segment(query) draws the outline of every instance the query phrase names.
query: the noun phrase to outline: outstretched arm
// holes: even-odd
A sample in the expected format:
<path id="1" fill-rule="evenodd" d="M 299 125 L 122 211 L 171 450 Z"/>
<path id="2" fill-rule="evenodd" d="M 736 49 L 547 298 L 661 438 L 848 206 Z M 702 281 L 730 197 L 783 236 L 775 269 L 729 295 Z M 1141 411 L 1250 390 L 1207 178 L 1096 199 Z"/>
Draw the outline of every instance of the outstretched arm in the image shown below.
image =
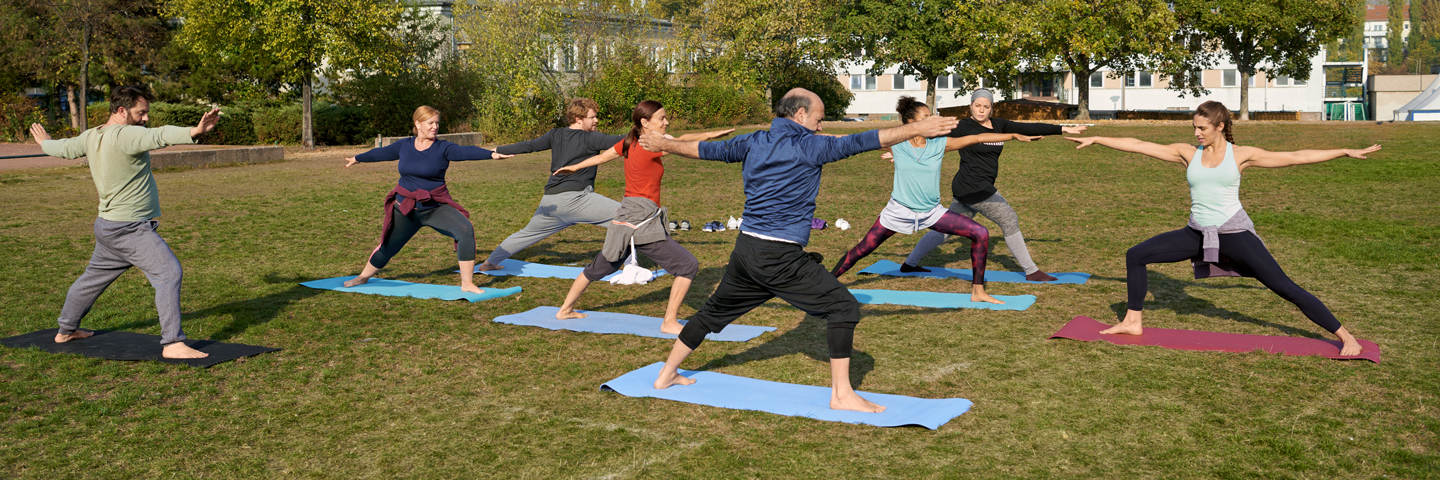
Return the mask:
<path id="1" fill-rule="evenodd" d="M 707 132 L 692 133 L 683 135 L 675 139 L 681 141 L 704 141 L 725 136 L 735 131 L 734 127 L 729 129 Z"/>
<path id="2" fill-rule="evenodd" d="M 644 149 L 653 152 L 660 152 L 678 155 L 694 159 L 700 159 L 699 152 L 699 141 L 684 141 L 667 137 L 659 134 L 647 134 L 639 137 L 638 142 Z"/>
<path id="3" fill-rule="evenodd" d="M 1346 156 L 1353 158 L 1365 159 L 1367 154 L 1377 151 L 1382 148 L 1378 143 L 1364 149 L 1303 150 L 1290 152 L 1271 152 L 1255 147 L 1235 147 L 1236 159 L 1241 170 L 1248 167 L 1271 168 L 1277 168 L 1298 165 L 1318 163 Z"/>
<path id="4" fill-rule="evenodd" d="M 1028 142 L 1041 139 L 1041 136 L 1028 136 L 1016 133 L 1011 134 L 991 133 L 985 133 L 947 139 L 945 152 L 954 151 L 973 145 L 983 143 L 995 143 L 1009 141 L 1013 140 L 1017 141 Z"/>
<path id="5" fill-rule="evenodd" d="M 1096 144 L 1131 153 L 1137 153 L 1165 161 L 1185 165 L 1196 149 L 1193 145 L 1185 144 L 1177 144 L 1163 145 L 1129 138 L 1096 137 L 1065 137 L 1080 144 L 1075 148 L 1080 149 L 1092 144 Z"/>
<path id="6" fill-rule="evenodd" d="M 78 137 L 56 140 L 52 139 L 40 124 L 34 122 L 30 128 L 30 133 L 35 142 L 40 146 L 45 154 L 55 157 L 69 159 L 76 159 L 86 155 L 85 147 Z"/>
<path id="7" fill-rule="evenodd" d="M 946 135 L 958 125 L 958 120 L 954 117 L 930 116 L 923 120 L 878 131 L 881 147 L 888 147 L 900 143 L 916 136 L 931 137 L 937 137 Z"/>
<path id="8" fill-rule="evenodd" d="M 572 174 L 582 169 L 599 165 L 621 157 L 614 149 L 608 149 L 577 164 L 566 166 L 556 170 L 552 175 L 563 175 Z"/>

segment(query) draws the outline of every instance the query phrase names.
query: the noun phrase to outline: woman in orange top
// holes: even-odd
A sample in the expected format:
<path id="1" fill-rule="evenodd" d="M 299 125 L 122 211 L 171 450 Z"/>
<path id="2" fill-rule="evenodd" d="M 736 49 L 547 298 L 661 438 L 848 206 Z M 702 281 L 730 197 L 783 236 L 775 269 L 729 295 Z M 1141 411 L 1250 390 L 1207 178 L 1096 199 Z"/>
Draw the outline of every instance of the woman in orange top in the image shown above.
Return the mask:
<path id="1" fill-rule="evenodd" d="M 650 258 L 675 276 L 661 329 L 662 333 L 678 334 L 683 327 L 677 320 L 679 307 L 698 270 L 698 260 L 669 236 L 666 227 L 665 211 L 660 206 L 660 187 L 665 168 L 661 160 L 664 154 L 646 150 L 636 143 L 641 134 L 665 134 L 669 124 L 668 113 L 658 101 L 646 100 L 639 103 L 632 113 L 633 126 L 629 133 L 611 149 L 577 164 L 558 169 L 554 174 L 562 175 L 624 157 L 626 182 L 625 195 L 608 230 L 604 247 L 594 261 L 576 278 L 556 316 L 560 319 L 579 319 L 587 316 L 574 310 L 574 306 L 589 284 L 621 269 L 632 244 L 636 251 Z M 703 141 L 730 134 L 733 129 L 690 134 L 679 137 L 683 141 Z"/>

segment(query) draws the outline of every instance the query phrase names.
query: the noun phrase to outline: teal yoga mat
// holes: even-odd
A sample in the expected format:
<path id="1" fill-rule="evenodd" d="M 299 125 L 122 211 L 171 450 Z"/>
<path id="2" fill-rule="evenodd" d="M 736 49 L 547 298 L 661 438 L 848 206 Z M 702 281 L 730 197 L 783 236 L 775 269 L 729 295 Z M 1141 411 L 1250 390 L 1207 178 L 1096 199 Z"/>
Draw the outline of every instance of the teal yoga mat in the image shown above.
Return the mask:
<path id="1" fill-rule="evenodd" d="M 477 265 L 476 273 L 494 276 L 514 276 L 525 277 L 575 279 L 583 272 L 584 267 L 548 265 L 527 262 L 511 259 L 506 259 L 499 264 L 504 268 L 498 270 L 480 271 Z M 662 269 L 653 272 L 656 278 L 666 275 L 666 271 Z M 618 271 L 600 279 L 606 281 L 622 272 Z"/>
<path id="2" fill-rule="evenodd" d="M 760 411 L 787 416 L 807 417 L 818 420 L 888 427 L 916 425 L 934 430 L 971 409 L 972 402 L 964 398 L 930 399 L 857 391 L 860 396 L 886 408 L 885 412 L 873 413 L 829 409 L 830 387 L 789 384 L 728 375 L 714 372 L 679 370 L 681 374 L 697 381 L 690 385 L 677 385 L 657 390 L 652 386 L 664 364 L 658 362 L 620 376 L 602 385 L 601 391 L 611 391 L 630 397 L 649 397 L 723 408 Z"/>
<path id="3" fill-rule="evenodd" d="M 558 307 L 546 306 L 537 308 L 521 313 L 496 317 L 494 322 L 517 325 L 534 326 L 555 330 L 567 330 L 581 332 L 607 334 L 629 334 L 649 337 L 675 339 L 677 335 L 663 333 L 659 331 L 663 318 L 620 313 L 588 311 L 579 311 L 589 316 L 582 319 L 560 320 L 555 318 Z M 710 333 L 706 335 L 706 340 L 745 342 L 777 328 L 771 327 L 730 324 L 719 333 Z M 683 325 L 687 320 L 679 320 Z"/>
<path id="4" fill-rule="evenodd" d="M 973 275 L 971 269 L 960 269 L 926 266 L 932 272 L 900 272 L 900 264 L 887 260 L 882 260 L 856 273 L 863 274 L 874 274 L 905 277 L 949 278 L 972 281 Z M 1087 273 L 1075 272 L 1050 273 L 1058 281 L 1048 282 L 1038 282 L 1025 279 L 1025 274 L 1021 272 L 995 271 L 986 270 L 985 275 L 986 282 L 1049 284 L 1085 284 L 1091 275 Z"/>
<path id="5" fill-rule="evenodd" d="M 934 308 L 957 308 L 1024 311 L 1035 303 L 1036 297 L 1032 295 L 1007 296 L 1003 295 L 991 295 L 1005 304 L 995 304 L 970 301 L 970 294 L 912 291 L 877 290 L 849 289 L 861 304 L 886 304 L 916 306 Z"/>
<path id="6" fill-rule="evenodd" d="M 301 285 L 318 289 L 377 295 L 448 300 L 467 300 L 474 302 L 513 295 L 522 291 L 522 287 L 514 287 L 505 289 L 483 288 L 485 294 L 477 294 L 461 291 L 459 286 L 420 284 L 394 280 L 378 279 L 373 278 L 364 284 L 353 287 L 344 287 L 342 283 L 356 277 L 349 276 L 302 282 Z"/>

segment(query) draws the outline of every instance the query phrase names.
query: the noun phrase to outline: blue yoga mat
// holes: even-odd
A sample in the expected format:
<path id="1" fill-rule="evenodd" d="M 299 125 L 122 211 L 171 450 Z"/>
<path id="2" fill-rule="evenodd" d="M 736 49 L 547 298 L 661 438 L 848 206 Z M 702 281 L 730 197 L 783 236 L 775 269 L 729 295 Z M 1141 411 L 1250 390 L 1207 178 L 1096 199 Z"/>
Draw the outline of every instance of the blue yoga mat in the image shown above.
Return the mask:
<path id="1" fill-rule="evenodd" d="M 887 408 L 884 412 L 874 413 L 834 410 L 829 408 L 831 389 L 827 387 L 789 384 L 734 376 L 714 372 L 678 371 L 683 375 L 697 381 L 691 385 L 677 385 L 658 390 L 652 386 L 664 364 L 658 362 L 621 376 L 601 386 L 602 391 L 608 390 L 630 397 L 650 397 L 724 408 L 761 411 L 787 416 L 798 416 L 828 421 L 889 427 L 916 425 L 934 430 L 969 410 L 973 402 L 962 398 L 940 399 L 926 399 L 859 391 L 859 396 Z"/>
<path id="2" fill-rule="evenodd" d="M 900 272 L 900 264 L 887 260 L 881 260 L 857 273 L 864 274 L 877 274 L 890 276 L 940 278 L 951 278 L 969 281 L 973 281 L 973 275 L 970 269 L 958 269 L 928 266 L 929 272 Z M 1049 273 L 1058 279 L 1052 282 L 1041 282 L 1026 280 L 1024 272 L 996 271 L 987 270 L 984 275 L 987 282 L 1047 284 L 1085 284 L 1091 275 L 1087 273 L 1075 272 Z"/>
<path id="3" fill-rule="evenodd" d="M 389 296 L 410 297 L 426 299 L 457 300 L 463 299 L 475 302 L 512 295 L 523 291 L 519 286 L 505 289 L 483 288 L 485 294 L 478 294 L 462 291 L 459 286 L 420 284 L 401 281 L 371 278 L 367 283 L 353 287 L 344 287 L 342 283 L 356 277 L 349 276 L 302 282 L 301 285 L 317 289 Z"/>
<path id="4" fill-rule="evenodd" d="M 512 259 L 506 259 L 499 264 L 504 268 L 498 270 L 480 271 L 477 265 L 476 273 L 494 276 L 515 276 L 524 277 L 576 279 L 583 271 L 584 267 L 561 266 L 531 263 Z M 606 282 L 622 272 L 618 271 L 600 279 Z M 666 275 L 666 271 L 662 269 L 653 272 L 656 278 Z"/>
<path id="5" fill-rule="evenodd" d="M 913 291 L 849 289 L 861 304 L 886 304 L 916 306 L 934 308 L 960 308 L 1002 310 L 1026 310 L 1035 303 L 1036 297 L 1032 295 L 1007 296 L 1003 295 L 991 295 L 1005 304 L 995 304 L 983 302 L 974 302 L 970 300 L 971 294 Z"/>
<path id="6" fill-rule="evenodd" d="M 543 306 L 521 313 L 496 317 L 493 322 L 517 325 L 542 327 L 547 329 L 606 334 L 630 334 L 649 337 L 674 339 L 678 336 L 660 332 L 660 327 L 663 322 L 662 318 L 620 313 L 588 311 L 580 310 L 589 317 L 583 319 L 561 320 L 554 318 L 559 307 Z M 731 324 L 718 333 L 707 334 L 706 340 L 745 342 L 777 328 L 771 327 Z M 685 325 L 686 319 L 679 322 Z"/>

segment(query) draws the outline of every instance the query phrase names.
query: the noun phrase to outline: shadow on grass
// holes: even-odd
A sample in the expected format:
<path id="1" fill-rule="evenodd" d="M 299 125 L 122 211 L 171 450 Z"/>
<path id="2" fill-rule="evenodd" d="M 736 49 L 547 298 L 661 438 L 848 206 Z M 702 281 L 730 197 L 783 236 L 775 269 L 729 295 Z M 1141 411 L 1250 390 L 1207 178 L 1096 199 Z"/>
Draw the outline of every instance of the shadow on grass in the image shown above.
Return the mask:
<path id="1" fill-rule="evenodd" d="M 267 274 L 264 280 L 267 284 L 290 283 L 292 286 L 286 290 L 263 296 L 217 305 L 196 311 L 182 313 L 183 322 L 194 322 L 213 316 L 231 315 L 233 320 L 215 333 L 208 336 L 208 340 L 225 341 L 243 333 L 250 328 L 267 323 L 280 315 L 294 303 L 327 292 L 323 290 L 300 286 L 300 282 L 315 280 L 315 278 L 283 277 L 273 274 Z M 114 327 L 113 330 L 127 330 L 156 324 L 156 319 L 144 320 Z"/>
<path id="2" fill-rule="evenodd" d="M 967 238 L 952 235 L 942 244 L 925 257 L 921 265 L 930 265 L 941 266 L 961 262 L 969 264 L 970 256 L 971 241 Z M 1005 243 L 1003 237 L 991 236 L 990 252 L 987 252 L 987 270 L 1024 272 L 1024 269 L 1016 261 L 1014 257 L 1009 255 L 1004 256 L 996 255 L 994 251 L 997 245 Z M 1055 243 L 1065 241 L 1059 238 L 1050 239 L 1026 238 L 1024 243 Z M 950 250 L 946 247 L 952 245 L 957 247 L 947 253 L 941 253 L 942 250 Z M 903 252 L 908 256 L 910 252 Z M 997 264 L 1000 268 L 995 268 Z"/>
<path id="3" fill-rule="evenodd" d="M 782 357 L 797 353 L 803 354 L 814 360 L 826 363 L 830 361 L 826 339 L 826 322 L 818 317 L 806 315 L 800 324 L 768 341 L 736 354 L 729 354 L 711 361 L 693 370 L 708 371 L 727 366 Z M 873 357 L 862 351 L 856 350 L 851 353 L 850 378 L 853 387 L 859 389 L 863 384 L 865 377 L 874 369 L 875 361 Z"/>
<path id="4" fill-rule="evenodd" d="M 1218 307 L 1211 301 L 1191 296 L 1185 292 L 1185 288 L 1194 287 L 1217 289 L 1266 289 L 1262 286 L 1248 285 L 1216 285 L 1178 279 L 1151 270 L 1148 274 L 1150 291 L 1155 296 L 1155 300 L 1147 302 L 1148 306 L 1171 309 L 1176 315 L 1200 315 L 1214 318 L 1238 321 L 1275 329 L 1287 335 L 1323 339 L 1327 338 L 1317 333 L 1292 326 L 1270 322 Z M 1117 302 L 1110 305 L 1117 321 L 1122 319 L 1127 309 L 1127 302 Z"/>

